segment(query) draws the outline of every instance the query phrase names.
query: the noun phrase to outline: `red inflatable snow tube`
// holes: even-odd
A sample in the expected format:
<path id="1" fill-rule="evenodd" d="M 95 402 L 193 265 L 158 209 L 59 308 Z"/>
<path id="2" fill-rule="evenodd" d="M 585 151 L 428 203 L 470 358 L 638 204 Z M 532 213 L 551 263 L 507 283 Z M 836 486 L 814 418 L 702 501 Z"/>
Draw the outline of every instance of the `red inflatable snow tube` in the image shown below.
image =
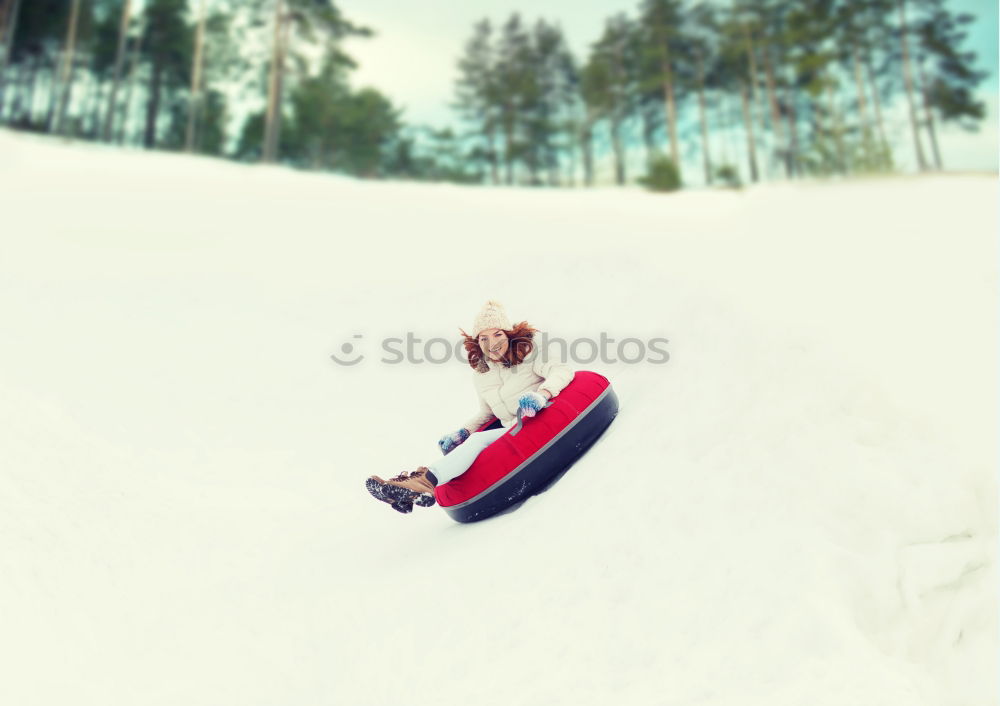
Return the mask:
<path id="1" fill-rule="evenodd" d="M 612 422 L 618 411 L 618 400 L 607 378 L 591 371 L 578 371 L 571 382 L 535 417 L 525 419 L 483 450 L 465 473 L 437 487 L 435 493 L 438 504 L 457 522 L 472 522 L 492 516 L 544 489 L 586 451 Z M 500 422 L 494 421 L 483 426 L 480 430 L 496 426 Z"/>

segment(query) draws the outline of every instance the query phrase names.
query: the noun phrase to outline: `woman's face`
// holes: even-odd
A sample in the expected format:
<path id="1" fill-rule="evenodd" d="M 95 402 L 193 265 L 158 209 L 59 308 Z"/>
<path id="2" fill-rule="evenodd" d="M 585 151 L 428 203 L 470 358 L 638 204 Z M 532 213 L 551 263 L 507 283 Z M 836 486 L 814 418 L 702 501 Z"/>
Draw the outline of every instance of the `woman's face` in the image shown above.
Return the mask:
<path id="1" fill-rule="evenodd" d="M 495 362 L 499 362 L 507 351 L 509 343 L 506 333 L 502 329 L 495 328 L 485 330 L 479 333 L 479 344 L 484 354 L 491 360 Z"/>

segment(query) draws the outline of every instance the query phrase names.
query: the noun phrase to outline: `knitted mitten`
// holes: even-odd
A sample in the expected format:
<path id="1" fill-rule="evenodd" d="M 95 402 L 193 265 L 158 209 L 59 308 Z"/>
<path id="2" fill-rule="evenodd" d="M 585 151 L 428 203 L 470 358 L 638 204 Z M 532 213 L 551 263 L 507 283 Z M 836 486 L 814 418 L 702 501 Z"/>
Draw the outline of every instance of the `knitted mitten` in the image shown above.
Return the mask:
<path id="1" fill-rule="evenodd" d="M 438 444 L 443 454 L 447 454 L 459 445 L 469 438 L 469 432 L 464 428 L 450 434 L 446 435 L 439 440 Z"/>
<path id="2" fill-rule="evenodd" d="M 537 412 L 542 410 L 549 401 L 543 395 L 537 392 L 528 392 L 519 398 L 519 407 L 523 417 L 531 417 L 535 416 Z"/>

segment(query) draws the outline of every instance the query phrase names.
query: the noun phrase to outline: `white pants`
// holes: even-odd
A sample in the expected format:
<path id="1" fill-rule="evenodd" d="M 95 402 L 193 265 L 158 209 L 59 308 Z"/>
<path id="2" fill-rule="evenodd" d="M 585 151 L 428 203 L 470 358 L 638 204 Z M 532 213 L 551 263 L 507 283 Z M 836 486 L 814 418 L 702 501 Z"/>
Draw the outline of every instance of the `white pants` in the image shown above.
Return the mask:
<path id="1" fill-rule="evenodd" d="M 445 483 L 457 477 L 466 471 L 472 464 L 476 458 L 485 448 L 505 434 L 510 429 L 502 427 L 499 428 L 472 433 L 468 439 L 442 458 L 427 466 L 433 473 L 439 484 Z"/>

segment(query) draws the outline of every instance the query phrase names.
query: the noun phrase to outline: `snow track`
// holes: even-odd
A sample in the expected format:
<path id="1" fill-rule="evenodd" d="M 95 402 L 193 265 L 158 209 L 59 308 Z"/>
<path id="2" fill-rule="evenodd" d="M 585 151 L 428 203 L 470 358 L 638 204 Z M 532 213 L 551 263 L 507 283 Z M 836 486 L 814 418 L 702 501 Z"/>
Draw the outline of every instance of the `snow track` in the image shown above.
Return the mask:
<path id="1" fill-rule="evenodd" d="M 742 193 L 694 191 L 663 198 L 632 190 L 538 191 L 364 182 L 200 159 L 77 146 L 0 131 L 0 574 L 0 704 L 142 706 L 456 704 L 547 706 L 590 704 L 987 706 L 996 703 L 997 184 L 988 177 L 950 176 L 757 187 Z M 456 525 L 435 507 L 400 516 L 367 496 L 363 478 L 414 469 L 436 455 L 435 440 L 475 411 L 467 366 L 378 362 L 385 337 L 453 338 L 490 296 L 555 337 L 669 338 L 668 364 L 580 363 L 612 379 L 622 411 L 608 432 L 559 482 L 515 511 L 472 526 Z M 331 362 L 346 341 L 366 358 L 353 368 Z"/>

